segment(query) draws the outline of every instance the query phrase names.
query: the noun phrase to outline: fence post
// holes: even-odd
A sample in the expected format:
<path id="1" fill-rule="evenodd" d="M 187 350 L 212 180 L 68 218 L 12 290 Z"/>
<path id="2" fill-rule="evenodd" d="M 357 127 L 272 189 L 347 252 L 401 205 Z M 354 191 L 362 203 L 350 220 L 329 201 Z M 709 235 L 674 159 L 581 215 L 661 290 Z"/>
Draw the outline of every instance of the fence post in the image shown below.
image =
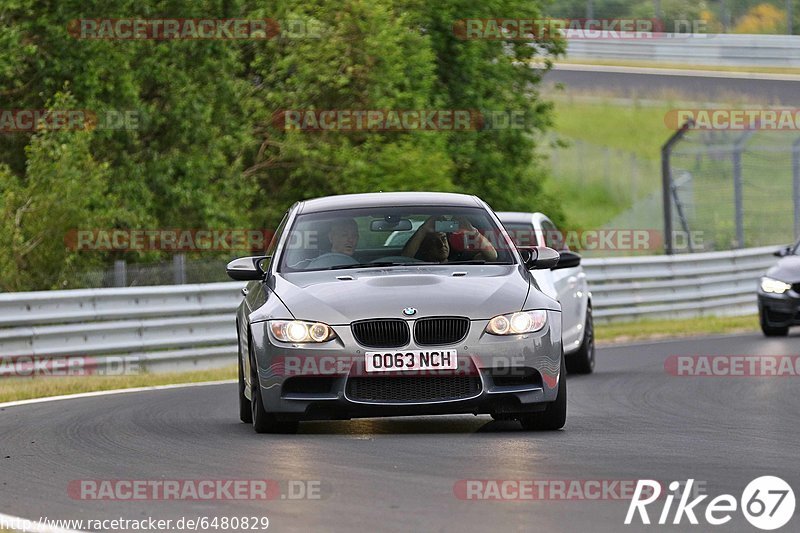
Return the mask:
<path id="1" fill-rule="evenodd" d="M 186 284 L 185 258 L 185 254 L 176 254 L 173 258 L 173 280 L 174 284 Z"/>
<path id="2" fill-rule="evenodd" d="M 793 186 L 794 228 L 794 236 L 796 241 L 800 236 L 800 137 L 794 141 L 792 148 L 792 164 Z"/>
<path id="3" fill-rule="evenodd" d="M 661 151 L 662 173 L 662 194 L 664 225 L 664 238 L 665 254 L 670 255 L 674 254 L 671 200 L 672 192 L 672 184 L 670 158 L 674 145 L 683 138 L 689 129 L 694 125 L 694 121 L 690 119 L 675 133 L 672 135 L 662 147 Z"/>
<path id="4" fill-rule="evenodd" d="M 753 129 L 745 132 L 736 141 L 734 145 L 733 161 L 734 199 L 736 238 L 736 244 L 735 248 L 740 249 L 745 246 L 743 220 L 744 216 L 743 209 L 743 187 L 742 164 L 741 160 L 745 145 L 755 132 Z"/>
<path id="5" fill-rule="evenodd" d="M 742 150 L 738 143 L 734 149 L 733 160 L 734 199 L 736 238 L 735 248 L 739 249 L 743 247 L 744 243 L 743 212 L 741 155 Z"/>
<path id="6" fill-rule="evenodd" d="M 114 260 L 114 287 L 127 287 L 127 273 L 126 264 L 125 260 Z"/>

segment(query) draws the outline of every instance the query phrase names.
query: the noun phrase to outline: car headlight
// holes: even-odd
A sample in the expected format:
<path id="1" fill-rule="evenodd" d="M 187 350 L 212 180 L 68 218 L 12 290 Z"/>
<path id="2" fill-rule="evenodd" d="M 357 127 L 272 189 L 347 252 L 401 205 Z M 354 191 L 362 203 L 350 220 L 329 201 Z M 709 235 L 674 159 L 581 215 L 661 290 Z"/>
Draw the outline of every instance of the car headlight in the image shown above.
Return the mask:
<path id="1" fill-rule="evenodd" d="M 769 293 L 782 294 L 784 293 L 792 287 L 792 285 L 778 280 L 767 277 L 763 277 L 761 280 L 761 289 L 765 292 Z"/>
<path id="2" fill-rule="evenodd" d="M 279 320 L 270 322 L 270 328 L 273 335 L 276 339 L 283 342 L 298 343 L 320 343 L 328 341 L 336 337 L 335 333 L 329 325 L 319 322 L 295 321 L 286 321 Z"/>
<path id="3" fill-rule="evenodd" d="M 514 335 L 534 332 L 543 329 L 547 322 L 547 312 L 543 310 L 536 310 L 532 311 L 524 311 L 515 313 L 496 316 L 490 320 L 486 328 L 487 333 L 495 335 Z"/>

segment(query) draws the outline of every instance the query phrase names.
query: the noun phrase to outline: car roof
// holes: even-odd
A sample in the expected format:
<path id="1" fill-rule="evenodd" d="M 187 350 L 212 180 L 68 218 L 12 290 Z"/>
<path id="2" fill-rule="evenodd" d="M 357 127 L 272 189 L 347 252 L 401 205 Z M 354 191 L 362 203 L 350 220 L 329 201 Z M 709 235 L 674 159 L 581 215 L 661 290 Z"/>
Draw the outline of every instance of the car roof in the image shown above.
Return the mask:
<path id="1" fill-rule="evenodd" d="M 520 223 L 531 224 L 534 218 L 534 215 L 538 215 L 540 213 L 524 212 L 497 212 L 496 214 L 500 220 L 504 223 Z"/>
<path id="2" fill-rule="evenodd" d="M 345 209 L 372 207 L 385 207 L 409 205 L 420 206 L 441 206 L 482 207 L 481 203 L 476 196 L 454 193 L 430 192 L 380 192 L 376 193 L 348 194 L 317 198 L 303 201 L 297 213 L 311 213 Z"/>

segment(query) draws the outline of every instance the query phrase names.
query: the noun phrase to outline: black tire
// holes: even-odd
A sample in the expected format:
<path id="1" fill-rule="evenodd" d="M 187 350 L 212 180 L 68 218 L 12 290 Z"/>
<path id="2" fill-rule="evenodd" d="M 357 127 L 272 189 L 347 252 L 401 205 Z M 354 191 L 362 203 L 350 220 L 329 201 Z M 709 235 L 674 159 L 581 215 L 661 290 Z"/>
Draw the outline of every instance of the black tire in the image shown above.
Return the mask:
<path id="1" fill-rule="evenodd" d="M 760 322 L 761 329 L 764 335 L 768 337 L 783 337 L 788 335 L 789 326 L 780 327 L 776 327 L 768 325 L 765 315 L 763 310 L 759 310 L 759 314 Z"/>
<path id="2" fill-rule="evenodd" d="M 549 403 L 544 411 L 522 415 L 519 420 L 524 430 L 532 431 L 533 430 L 552 431 L 562 429 L 566 423 L 567 403 L 566 368 L 563 355 L 562 355 L 557 397 L 556 401 Z"/>
<path id="3" fill-rule="evenodd" d="M 252 422 L 255 432 L 260 434 L 269 433 L 296 433 L 298 426 L 298 422 L 294 421 L 281 421 L 277 420 L 274 414 L 266 411 L 262 400 L 260 384 L 258 377 L 258 373 L 257 366 L 251 357 L 251 393 L 252 399 L 251 404 Z"/>
<path id="4" fill-rule="evenodd" d="M 580 348 L 574 353 L 569 355 L 566 360 L 566 365 L 567 371 L 571 374 L 589 374 L 593 372 L 595 365 L 595 348 L 593 322 L 591 302 L 587 307 L 586 318 L 584 328 L 584 336 Z"/>
<path id="5" fill-rule="evenodd" d="M 238 370 L 239 392 L 239 414 L 241 422 L 249 424 L 252 423 L 252 406 L 250 400 L 245 395 L 244 367 L 241 352 L 241 347 L 239 344 L 238 349 Z"/>

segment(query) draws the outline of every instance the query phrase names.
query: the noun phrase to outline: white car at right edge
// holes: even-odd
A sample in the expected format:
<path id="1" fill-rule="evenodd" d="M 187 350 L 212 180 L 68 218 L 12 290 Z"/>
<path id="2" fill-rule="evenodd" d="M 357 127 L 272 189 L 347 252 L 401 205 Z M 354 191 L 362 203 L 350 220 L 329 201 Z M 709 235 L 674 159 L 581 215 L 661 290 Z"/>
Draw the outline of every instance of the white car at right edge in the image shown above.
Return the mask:
<path id="1" fill-rule="evenodd" d="M 583 268 L 579 265 L 571 268 L 531 271 L 541 291 L 559 301 L 562 307 L 562 339 L 568 373 L 588 374 L 593 372 L 595 365 L 595 349 L 591 297 Z M 564 241 L 563 235 L 549 218 L 542 213 L 506 212 L 496 212 L 498 217 L 517 246 L 547 246 L 559 251 L 562 255 L 573 254 Z"/>

